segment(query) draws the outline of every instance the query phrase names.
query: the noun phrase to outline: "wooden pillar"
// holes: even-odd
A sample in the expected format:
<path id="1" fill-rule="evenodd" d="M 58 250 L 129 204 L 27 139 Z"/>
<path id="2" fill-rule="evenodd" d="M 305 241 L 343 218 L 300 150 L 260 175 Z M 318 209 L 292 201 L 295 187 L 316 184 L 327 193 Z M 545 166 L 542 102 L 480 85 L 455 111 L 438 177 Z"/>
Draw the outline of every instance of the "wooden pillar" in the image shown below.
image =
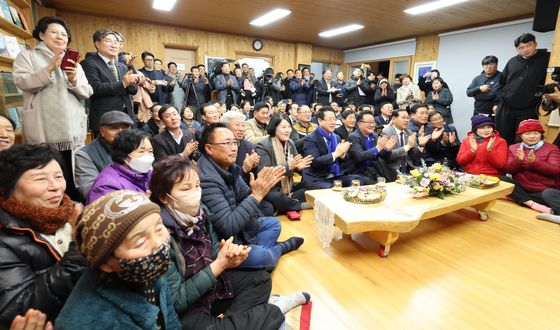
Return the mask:
<path id="1" fill-rule="evenodd" d="M 551 54 L 549 62 L 548 67 L 555 67 L 560 66 L 560 13 L 559 11 L 552 44 Z M 546 125 L 545 141 L 549 142 L 553 142 L 559 132 L 560 127 L 550 126 Z M 551 116 L 558 116 L 560 110 L 556 110 L 549 116 L 540 118 L 541 122 L 548 125 Z M 550 74 L 548 72 L 546 82 L 547 84 L 553 82 Z"/>
<path id="2" fill-rule="evenodd" d="M 304 64 L 311 65 L 312 59 L 312 45 L 310 44 L 300 43 L 296 43 L 296 48 L 294 60 L 294 70 L 298 68 L 298 64 Z"/>

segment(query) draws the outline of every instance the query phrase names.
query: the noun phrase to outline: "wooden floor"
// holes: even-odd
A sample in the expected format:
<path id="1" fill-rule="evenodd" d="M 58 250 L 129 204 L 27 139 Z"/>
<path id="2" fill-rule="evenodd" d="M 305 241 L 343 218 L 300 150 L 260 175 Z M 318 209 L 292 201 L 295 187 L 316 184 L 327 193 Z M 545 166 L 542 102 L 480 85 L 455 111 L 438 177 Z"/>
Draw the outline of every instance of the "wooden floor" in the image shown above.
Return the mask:
<path id="1" fill-rule="evenodd" d="M 481 222 L 473 209 L 467 209 L 423 222 L 410 233 L 401 234 L 387 258 L 379 258 L 376 252 L 378 245 L 364 234 L 356 234 L 334 242 L 326 249 L 321 248 L 315 228 L 312 210 L 306 210 L 301 221 L 290 221 L 281 216 L 283 228 L 281 240 L 295 235 L 305 237 L 305 244 L 298 250 L 282 257 L 277 268 L 273 273 L 273 292 L 282 294 L 304 289 L 313 296 L 312 329 L 556 329 L 560 329 L 560 225 L 534 219 L 536 212 L 516 205 L 508 201 L 499 200 L 489 215 L 490 221 Z"/>

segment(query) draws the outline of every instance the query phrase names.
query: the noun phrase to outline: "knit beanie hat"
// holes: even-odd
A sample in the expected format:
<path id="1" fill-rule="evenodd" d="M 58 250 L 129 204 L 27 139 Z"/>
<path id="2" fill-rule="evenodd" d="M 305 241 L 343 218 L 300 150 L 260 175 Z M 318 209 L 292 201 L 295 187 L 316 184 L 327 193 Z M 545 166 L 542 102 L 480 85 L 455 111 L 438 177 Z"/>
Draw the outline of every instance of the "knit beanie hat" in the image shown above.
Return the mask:
<path id="1" fill-rule="evenodd" d="M 388 80 L 384 78 L 383 78 L 379 81 L 378 85 L 380 85 L 384 82 L 388 84 Z"/>
<path id="2" fill-rule="evenodd" d="M 471 117 L 471 119 L 472 131 L 475 132 L 477 128 L 478 128 L 485 125 L 490 125 L 495 128 L 495 125 L 491 118 L 487 116 L 481 115 L 475 115 Z"/>
<path id="3" fill-rule="evenodd" d="M 124 239 L 129 231 L 139 222 L 150 214 L 161 212 L 159 206 L 151 201 L 144 194 L 127 190 L 119 190 L 103 196 L 92 203 L 86 206 L 80 218 L 77 223 L 75 233 L 75 239 L 77 246 L 80 251 L 86 258 L 92 269 L 97 269 L 100 265 L 104 264 L 114 251 Z"/>
<path id="4" fill-rule="evenodd" d="M 525 132 L 533 131 L 537 131 L 543 133 L 544 133 L 544 129 L 542 125 L 539 121 L 540 120 L 532 119 L 528 119 L 523 121 L 519 124 L 516 134 L 517 135 L 519 135 Z"/>

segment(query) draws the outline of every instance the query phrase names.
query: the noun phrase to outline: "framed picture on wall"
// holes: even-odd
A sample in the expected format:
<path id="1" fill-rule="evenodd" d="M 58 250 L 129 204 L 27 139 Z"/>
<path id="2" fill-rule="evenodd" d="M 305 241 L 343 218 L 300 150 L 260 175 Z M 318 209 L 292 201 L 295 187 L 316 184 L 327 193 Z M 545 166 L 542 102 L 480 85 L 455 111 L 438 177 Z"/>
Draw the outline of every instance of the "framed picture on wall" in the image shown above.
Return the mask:
<path id="1" fill-rule="evenodd" d="M 299 70 L 303 70 L 304 66 L 305 67 L 311 68 L 310 64 L 298 64 L 298 68 Z"/>
<path id="2" fill-rule="evenodd" d="M 419 79 L 427 72 L 429 72 L 434 69 L 436 68 L 436 63 L 435 61 L 431 61 L 429 62 L 416 62 L 414 65 L 413 77 L 414 83 L 418 83 Z"/>
<path id="3" fill-rule="evenodd" d="M 221 67 L 221 63 L 228 61 L 229 63 L 229 61 L 233 62 L 234 61 L 225 57 L 205 56 L 205 64 L 208 77 L 212 80 L 215 75 L 217 69 Z"/>

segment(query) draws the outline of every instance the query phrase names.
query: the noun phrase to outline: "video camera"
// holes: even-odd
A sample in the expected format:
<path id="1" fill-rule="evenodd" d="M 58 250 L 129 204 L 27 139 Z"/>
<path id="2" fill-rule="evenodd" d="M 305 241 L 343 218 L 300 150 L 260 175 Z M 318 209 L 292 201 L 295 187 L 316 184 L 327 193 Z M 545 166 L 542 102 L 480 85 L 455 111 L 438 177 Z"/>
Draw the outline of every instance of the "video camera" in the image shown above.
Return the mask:
<path id="1" fill-rule="evenodd" d="M 560 81 L 560 67 L 555 67 L 553 68 L 548 68 L 547 71 L 551 73 L 551 77 L 554 82 L 549 84 L 543 85 L 537 85 L 535 91 L 535 96 L 537 97 L 541 97 L 545 94 L 551 94 L 555 92 L 555 88 L 560 88 L 559 79 Z"/>

